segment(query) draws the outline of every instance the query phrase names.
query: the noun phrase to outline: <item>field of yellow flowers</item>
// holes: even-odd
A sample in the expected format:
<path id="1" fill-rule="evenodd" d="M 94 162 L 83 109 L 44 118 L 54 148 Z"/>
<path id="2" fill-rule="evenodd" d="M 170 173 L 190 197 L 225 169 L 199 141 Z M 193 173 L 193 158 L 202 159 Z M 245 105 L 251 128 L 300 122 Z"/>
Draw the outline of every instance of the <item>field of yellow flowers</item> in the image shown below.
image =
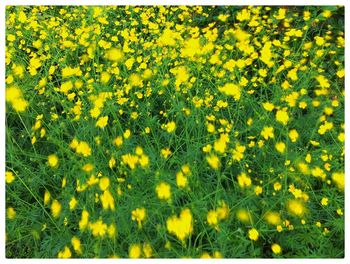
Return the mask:
<path id="1" fill-rule="evenodd" d="M 257 6 L 6 6 L 6 257 L 12 258 L 249 258 L 344 257 L 344 6 L 269 7 Z"/>

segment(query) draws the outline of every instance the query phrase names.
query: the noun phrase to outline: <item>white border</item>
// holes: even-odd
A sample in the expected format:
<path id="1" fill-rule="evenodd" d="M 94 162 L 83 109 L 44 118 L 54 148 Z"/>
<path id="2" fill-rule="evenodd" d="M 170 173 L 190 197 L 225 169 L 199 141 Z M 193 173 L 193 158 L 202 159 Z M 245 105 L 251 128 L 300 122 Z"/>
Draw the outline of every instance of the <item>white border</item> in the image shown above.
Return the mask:
<path id="1" fill-rule="evenodd" d="M 285 1 L 267 0 L 236 0 L 232 1 L 222 0 L 123 0 L 102 0 L 98 1 L 86 0 L 46 0 L 0 0 L 0 19 L 1 23 L 0 32 L 0 45 L 1 49 L 0 68 L 2 93 L 0 105 L 0 116 L 2 124 L 0 127 L 0 133 L 1 137 L 0 144 L 0 165 L 3 176 L 5 172 L 5 88 L 5 6 L 8 5 L 265 5 L 314 5 L 318 6 L 323 5 L 341 5 L 345 6 L 345 37 L 346 42 L 345 57 L 346 55 L 345 66 L 346 71 L 345 80 L 346 93 L 345 100 L 345 113 L 350 113 L 348 91 L 350 83 L 348 76 L 349 72 L 349 62 L 350 52 L 349 39 L 350 33 L 349 18 L 349 1 L 343 0 L 333 0 L 335 1 L 323 0 L 308 1 L 302 0 Z M 24 261 L 30 263 L 67 263 L 65 262 L 103 263 L 113 261 L 120 263 L 165 263 L 169 261 L 178 263 L 182 262 L 191 263 L 255 263 L 304 263 L 350 263 L 349 228 L 345 227 L 345 259 L 247 259 L 222 259 L 218 260 L 212 259 L 207 260 L 201 259 L 173 259 L 169 260 L 165 259 L 141 259 L 137 260 L 125 259 L 116 260 L 100 259 L 70 259 L 66 260 L 58 259 L 5 259 L 5 182 L 3 178 L 0 182 L 0 222 L 0 263 L 23 263 Z M 349 198 L 350 180 L 346 180 L 345 207 L 345 223 L 350 223 L 350 218 L 349 214 L 350 210 Z M 348 129 L 346 129 L 345 154 L 346 152 L 346 158 L 350 150 L 350 144 L 348 138 Z M 346 128 L 349 124 L 349 114 L 345 114 L 345 120 Z M 349 174 L 349 162 L 345 162 L 345 171 Z"/>
<path id="2" fill-rule="evenodd" d="M 313 0 L 309 1 L 301 0 L 286 1 L 266 0 L 210 0 L 123 0 L 102 0 L 98 1 L 90 0 L 74 0 L 76 1 L 68 0 L 3 0 L 0 5 L 237 5 L 237 6 L 241 5 L 245 6 L 250 5 L 274 5 L 278 6 L 285 5 L 313 5 L 317 6 L 326 5 L 343 5 L 345 6 L 348 1 L 346 0 Z"/>

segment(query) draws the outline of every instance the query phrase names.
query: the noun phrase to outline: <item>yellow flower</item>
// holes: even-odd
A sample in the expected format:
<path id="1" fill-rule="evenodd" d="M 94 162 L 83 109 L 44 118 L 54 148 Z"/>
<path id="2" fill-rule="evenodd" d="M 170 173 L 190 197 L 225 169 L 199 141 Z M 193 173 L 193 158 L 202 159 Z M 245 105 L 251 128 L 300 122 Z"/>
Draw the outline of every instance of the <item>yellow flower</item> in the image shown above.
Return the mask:
<path id="1" fill-rule="evenodd" d="M 218 90 L 228 96 L 232 96 L 236 101 L 240 99 L 241 94 L 240 87 L 237 85 L 232 83 L 228 83 L 223 86 L 224 87 L 219 87 Z"/>
<path id="2" fill-rule="evenodd" d="M 167 224 L 167 229 L 170 234 L 174 234 L 178 239 L 182 241 L 193 232 L 193 221 L 191 212 L 188 208 L 181 210 L 180 217 L 178 217 L 175 215 L 173 215 L 167 219 L 166 226 Z"/>
<path id="3" fill-rule="evenodd" d="M 123 143 L 123 137 L 121 136 L 119 136 L 114 139 L 114 144 L 117 146 L 121 146 Z"/>
<path id="4" fill-rule="evenodd" d="M 92 232 L 93 236 L 95 237 L 99 236 L 100 237 L 104 237 L 107 231 L 107 226 L 100 218 L 98 221 L 91 223 L 89 223 L 89 228 Z"/>
<path id="5" fill-rule="evenodd" d="M 263 108 L 267 111 L 272 111 L 274 108 L 274 104 L 273 104 L 269 102 L 265 102 L 264 104 L 263 102 Z"/>
<path id="6" fill-rule="evenodd" d="M 25 70 L 23 65 L 19 65 L 13 64 L 12 69 L 14 73 L 15 76 L 17 76 L 22 79 L 24 75 L 24 72 Z"/>
<path id="7" fill-rule="evenodd" d="M 144 153 L 142 147 L 138 146 L 135 148 L 135 153 L 139 156 L 140 156 Z"/>
<path id="8" fill-rule="evenodd" d="M 12 42 L 14 42 L 16 40 L 16 36 L 12 34 L 8 34 L 7 37 L 7 41 Z"/>
<path id="9" fill-rule="evenodd" d="M 237 144 L 234 150 L 232 150 L 232 159 L 236 161 L 241 161 L 243 159 L 245 150 L 246 150 L 246 147 L 244 146 L 239 145 L 241 144 Z"/>
<path id="10" fill-rule="evenodd" d="M 277 191 L 281 190 L 282 186 L 280 182 L 275 182 L 273 186 L 274 190 Z"/>
<path id="11" fill-rule="evenodd" d="M 315 38 L 314 36 L 315 42 L 316 40 L 316 45 L 320 46 L 324 45 L 325 41 L 323 37 L 316 36 Z"/>
<path id="12" fill-rule="evenodd" d="M 40 59 L 35 56 L 36 57 L 32 57 L 29 61 L 29 65 L 28 69 L 30 74 L 33 76 L 35 76 L 37 73 L 37 69 L 41 67 L 42 63 Z"/>
<path id="13" fill-rule="evenodd" d="M 175 85 L 177 88 L 181 86 L 180 85 L 187 82 L 190 76 L 188 72 L 188 71 L 185 66 L 178 66 L 178 67 L 170 69 L 170 72 L 175 75 L 176 80 L 175 81 Z M 192 50 L 191 54 L 195 53 Z"/>
<path id="14" fill-rule="evenodd" d="M 135 61 L 136 60 L 132 57 L 130 58 L 129 59 L 125 61 L 125 66 L 126 66 L 128 70 L 132 70 L 131 69 Z"/>
<path id="15" fill-rule="evenodd" d="M 68 94 L 69 93 L 72 88 L 73 90 L 73 85 L 72 81 L 69 81 L 62 83 L 60 87 L 60 90 L 59 91 L 65 94 Z"/>
<path id="16" fill-rule="evenodd" d="M 138 156 L 130 154 L 129 152 L 128 154 L 122 155 L 122 161 L 123 163 L 128 165 L 132 170 L 136 168 L 136 164 L 140 161 L 139 160 Z"/>
<path id="17" fill-rule="evenodd" d="M 79 154 L 84 155 L 82 156 L 87 157 L 91 155 L 91 149 L 88 143 L 84 141 L 83 141 L 79 142 L 79 143 L 76 148 L 76 153 Z"/>
<path id="18" fill-rule="evenodd" d="M 328 198 L 324 197 L 320 200 L 322 201 L 320 202 L 322 206 L 327 206 L 328 204 Z"/>
<path id="19" fill-rule="evenodd" d="M 109 159 L 109 166 L 111 169 L 115 167 L 116 163 L 116 161 L 114 157 L 111 157 L 110 161 Z"/>
<path id="20" fill-rule="evenodd" d="M 274 65 L 274 63 L 272 59 L 272 55 L 271 48 L 272 44 L 271 41 L 267 41 L 264 45 L 260 52 L 261 52 L 260 59 L 263 62 L 270 68 Z"/>
<path id="21" fill-rule="evenodd" d="M 204 252 L 200 257 L 202 259 L 210 259 L 211 257 L 209 253 L 208 252 Z"/>
<path id="22" fill-rule="evenodd" d="M 104 191 L 109 187 L 110 183 L 110 181 L 108 177 L 102 177 L 99 181 L 99 186 L 102 191 Z"/>
<path id="23" fill-rule="evenodd" d="M 221 200 L 220 202 L 219 200 L 219 205 L 220 205 L 216 210 L 216 211 L 218 215 L 218 219 L 221 220 L 228 218 L 230 209 L 229 208 L 225 202 L 226 201 Z"/>
<path id="24" fill-rule="evenodd" d="M 257 185 L 254 189 L 254 191 L 257 196 L 261 194 L 263 191 L 262 187 L 258 185 L 258 187 Z"/>
<path id="25" fill-rule="evenodd" d="M 111 48 L 111 49 L 107 51 L 105 57 L 109 60 L 116 62 L 118 62 L 122 60 L 124 56 L 123 52 L 120 49 L 116 48 Z"/>
<path id="26" fill-rule="evenodd" d="M 296 142 L 299 136 L 299 135 L 296 129 L 292 129 L 291 131 L 290 129 L 288 136 L 289 134 L 289 137 L 292 142 Z"/>
<path id="27" fill-rule="evenodd" d="M 57 218 L 60 214 L 62 207 L 60 203 L 59 204 L 58 200 L 55 199 L 55 201 L 54 199 L 51 205 L 51 211 L 54 218 Z"/>
<path id="28" fill-rule="evenodd" d="M 276 113 L 276 120 L 284 125 L 286 125 L 288 123 L 289 119 L 289 118 L 288 114 L 286 110 L 278 110 Z"/>
<path id="29" fill-rule="evenodd" d="M 281 7 L 278 11 L 278 15 L 275 15 L 275 18 L 279 20 L 281 20 L 285 18 L 286 9 L 282 8 Z"/>
<path id="30" fill-rule="evenodd" d="M 95 107 L 91 109 L 90 112 L 91 117 L 96 118 L 100 115 L 101 111 L 100 108 L 96 107 Z"/>
<path id="31" fill-rule="evenodd" d="M 102 72 L 101 75 L 100 79 L 102 83 L 106 84 L 110 80 L 111 76 L 108 72 Z"/>
<path id="32" fill-rule="evenodd" d="M 143 252 L 146 258 L 148 258 L 152 257 L 152 248 L 150 244 L 148 243 L 144 243 L 143 246 Z"/>
<path id="33" fill-rule="evenodd" d="M 164 157 L 166 159 L 172 154 L 171 150 L 168 148 L 163 148 L 165 149 L 161 149 L 161 153 L 162 157 Z"/>
<path id="34" fill-rule="evenodd" d="M 8 219 L 14 219 L 16 215 L 16 213 L 13 207 L 8 207 L 6 212 L 7 214 Z"/>
<path id="35" fill-rule="evenodd" d="M 329 88 L 330 86 L 328 79 L 322 75 L 318 75 L 316 78 L 317 82 L 318 81 L 321 88 Z"/>
<path id="36" fill-rule="evenodd" d="M 134 73 L 130 75 L 129 78 L 130 85 L 134 87 L 136 86 L 141 87 L 143 86 L 143 81 L 140 76 L 140 75 Z"/>
<path id="37" fill-rule="evenodd" d="M 107 231 L 109 238 L 113 239 L 115 236 L 117 231 L 116 227 L 114 223 L 113 223 L 109 225 Z"/>
<path id="38" fill-rule="evenodd" d="M 15 177 L 13 173 L 14 172 L 8 171 L 6 171 L 5 174 L 6 183 L 8 184 L 12 183 L 15 179 Z"/>
<path id="39" fill-rule="evenodd" d="M 338 71 L 337 70 L 336 74 L 339 78 L 343 78 L 345 75 L 345 71 L 346 70 L 342 69 Z"/>
<path id="40" fill-rule="evenodd" d="M 222 154 L 225 152 L 226 146 L 229 141 L 229 138 L 227 134 L 221 134 L 219 139 L 217 139 L 214 143 L 214 150 Z"/>
<path id="41" fill-rule="evenodd" d="M 72 243 L 73 249 L 74 249 L 76 253 L 81 254 L 82 252 L 80 239 L 75 236 L 73 236 L 71 240 L 71 245 Z"/>
<path id="42" fill-rule="evenodd" d="M 113 211 L 115 210 L 115 206 L 114 199 L 111 193 L 107 190 L 106 189 L 100 197 L 100 200 L 102 204 L 103 209 L 106 210 L 111 209 Z"/>
<path id="43" fill-rule="evenodd" d="M 170 199 L 171 195 L 171 189 L 170 185 L 164 182 L 160 182 L 156 187 L 156 190 L 158 198 L 161 199 L 166 200 Z"/>
<path id="44" fill-rule="evenodd" d="M 176 123 L 173 121 L 169 122 L 165 125 L 166 132 L 167 131 L 169 133 L 173 133 L 175 131 L 176 127 Z"/>
<path id="45" fill-rule="evenodd" d="M 248 20 L 249 22 L 250 18 L 250 11 L 247 9 L 243 9 L 239 12 L 237 12 L 236 17 L 236 19 L 242 22 L 243 21 Z"/>
<path id="46" fill-rule="evenodd" d="M 264 218 L 269 224 L 277 226 L 278 225 L 281 223 L 281 218 L 279 213 L 278 212 L 270 211 L 265 214 Z"/>
<path id="47" fill-rule="evenodd" d="M 208 224 L 214 227 L 216 227 L 218 223 L 218 215 L 216 211 L 214 210 L 210 210 L 207 214 L 207 220 Z"/>
<path id="48" fill-rule="evenodd" d="M 329 18 L 332 14 L 333 13 L 329 10 L 325 10 L 322 12 L 322 16 L 326 18 Z"/>
<path id="49" fill-rule="evenodd" d="M 18 112 L 22 112 L 25 111 L 29 104 L 27 101 L 21 98 L 18 99 L 12 103 L 12 107 Z"/>
<path id="50" fill-rule="evenodd" d="M 77 146 L 78 148 L 79 142 L 75 137 L 71 142 L 69 146 L 71 148 L 74 150 L 76 150 Z"/>
<path id="51" fill-rule="evenodd" d="M 141 257 L 141 246 L 138 244 L 132 244 L 129 249 L 129 258 L 134 258 L 132 259 L 139 258 Z"/>
<path id="52" fill-rule="evenodd" d="M 304 215 L 306 211 L 305 204 L 304 206 L 303 202 L 297 199 L 292 199 L 287 202 L 287 208 L 290 213 L 300 217 Z"/>
<path id="53" fill-rule="evenodd" d="M 22 97 L 22 92 L 19 88 L 12 86 L 7 88 L 6 89 L 6 101 L 8 102 L 12 102 Z"/>
<path id="54" fill-rule="evenodd" d="M 277 142 L 275 145 L 276 150 L 281 153 L 284 153 L 286 148 L 286 146 L 284 142 Z"/>
<path id="55" fill-rule="evenodd" d="M 75 209 L 78 202 L 74 196 L 73 196 L 70 201 L 69 204 L 69 206 L 70 210 L 74 210 Z"/>
<path id="56" fill-rule="evenodd" d="M 187 185 L 188 181 L 186 176 L 180 171 L 181 172 L 177 172 L 176 175 L 176 182 L 177 186 L 181 188 L 185 188 Z"/>
<path id="57" fill-rule="evenodd" d="M 270 138 L 274 138 L 274 128 L 272 127 L 267 127 L 265 126 L 261 132 L 261 135 L 265 138 L 263 139 L 268 140 Z"/>
<path id="58" fill-rule="evenodd" d="M 85 164 L 82 168 L 82 170 L 86 172 L 90 172 L 94 169 L 94 165 L 93 165 L 89 163 Z"/>
<path id="59" fill-rule="evenodd" d="M 207 126 L 207 131 L 210 133 L 214 133 L 215 131 L 215 125 L 214 125 L 210 123 L 208 123 Z"/>
<path id="60" fill-rule="evenodd" d="M 299 69 L 295 68 L 292 68 L 294 69 L 289 70 L 287 74 L 287 77 L 294 81 L 298 80 L 297 70 Z"/>
<path id="61" fill-rule="evenodd" d="M 324 124 L 320 125 L 319 130 L 318 128 L 318 133 L 321 135 L 325 134 L 328 131 L 332 129 L 334 125 L 333 126 L 333 122 L 329 122 L 325 121 Z"/>
<path id="62" fill-rule="evenodd" d="M 100 117 L 96 123 L 96 127 L 103 128 L 107 125 L 108 121 L 108 116 L 103 116 L 105 117 Z"/>
<path id="63" fill-rule="evenodd" d="M 276 254 L 280 254 L 282 251 L 282 249 L 280 245 L 275 243 L 273 244 L 272 244 L 271 248 L 273 253 Z"/>
<path id="64" fill-rule="evenodd" d="M 63 68 L 61 72 L 62 76 L 63 79 L 73 76 L 80 76 L 82 75 L 82 71 L 80 70 L 79 66 L 75 68 L 67 67 Z M 53 67 L 52 69 L 53 73 L 55 69 Z"/>
<path id="65" fill-rule="evenodd" d="M 259 69 L 258 72 L 261 77 L 266 77 L 267 75 L 267 70 L 265 69 Z"/>
<path id="66" fill-rule="evenodd" d="M 137 221 L 139 229 L 140 228 L 142 227 L 142 221 L 144 221 L 146 217 L 146 209 L 142 207 L 143 208 L 136 208 L 136 209 L 132 211 L 132 219 L 133 221 Z"/>
<path id="67" fill-rule="evenodd" d="M 250 229 L 248 232 L 248 236 L 250 240 L 257 241 L 259 237 L 259 232 L 254 228 Z"/>
<path id="68" fill-rule="evenodd" d="M 245 209 L 241 208 L 242 209 L 237 210 L 236 215 L 237 219 L 244 223 L 250 223 L 251 221 L 251 216 L 249 212 Z"/>
<path id="69" fill-rule="evenodd" d="M 241 188 L 243 188 L 247 187 L 251 185 L 251 179 L 250 177 L 246 175 L 247 174 L 243 172 L 238 176 L 237 177 L 238 183 Z"/>
<path id="70" fill-rule="evenodd" d="M 52 168 L 56 168 L 57 167 L 59 162 L 58 158 L 56 154 L 52 154 L 48 156 L 48 163 Z"/>
<path id="71" fill-rule="evenodd" d="M 333 181 L 337 186 L 340 190 L 344 191 L 345 183 L 345 176 L 344 172 L 334 172 L 332 175 L 332 179 Z"/>
<path id="72" fill-rule="evenodd" d="M 149 157 L 146 155 L 142 154 L 139 158 L 139 159 L 138 161 L 141 166 L 142 168 L 143 166 L 143 168 L 148 166 L 149 164 Z"/>
<path id="73" fill-rule="evenodd" d="M 187 164 L 183 165 L 181 168 L 182 172 L 186 175 L 190 175 L 191 173 L 190 166 Z"/>
<path id="74" fill-rule="evenodd" d="M 69 247 L 65 246 L 64 250 L 60 251 L 58 254 L 58 258 L 62 258 L 64 259 L 71 258 L 71 249 L 70 251 Z"/>
<path id="75" fill-rule="evenodd" d="M 16 111 L 21 112 L 25 111 L 29 104 L 25 99 L 23 99 L 22 91 L 19 88 L 12 86 L 8 88 L 6 88 L 6 101 L 9 102 Z"/>
<path id="76" fill-rule="evenodd" d="M 125 139 L 127 139 L 131 136 L 131 132 L 130 129 L 127 129 L 124 133 L 123 135 Z"/>
<path id="77" fill-rule="evenodd" d="M 211 168 L 216 169 L 218 169 L 220 166 L 221 165 L 220 162 L 219 158 L 214 154 L 210 154 L 212 155 L 206 157 L 206 159 Z"/>
<path id="78" fill-rule="evenodd" d="M 80 230 L 84 230 L 87 227 L 88 223 L 89 213 L 85 210 L 83 210 L 82 213 L 81 220 L 79 222 L 79 228 Z"/>
<path id="79" fill-rule="evenodd" d="M 49 204 L 51 197 L 51 195 L 49 191 L 45 190 L 44 197 L 44 205 L 45 205 Z"/>
<path id="80" fill-rule="evenodd" d="M 157 43 L 160 46 L 175 46 L 176 44 L 176 39 L 179 39 L 179 33 L 171 30 L 169 28 L 165 28 L 162 33 L 162 35 L 158 38 Z"/>

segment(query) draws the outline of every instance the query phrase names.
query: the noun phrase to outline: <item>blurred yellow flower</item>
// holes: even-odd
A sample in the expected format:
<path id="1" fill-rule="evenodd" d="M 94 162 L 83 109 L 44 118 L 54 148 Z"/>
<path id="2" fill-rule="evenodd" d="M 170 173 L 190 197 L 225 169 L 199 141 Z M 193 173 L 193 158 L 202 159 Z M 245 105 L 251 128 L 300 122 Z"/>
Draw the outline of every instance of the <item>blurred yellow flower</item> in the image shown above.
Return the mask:
<path id="1" fill-rule="evenodd" d="M 54 199 L 51 205 L 51 211 L 54 218 L 56 218 L 60 215 L 62 207 L 58 200 L 55 199 L 55 201 Z"/>
<path id="2" fill-rule="evenodd" d="M 49 167 L 56 168 L 58 166 L 59 160 L 56 154 L 52 154 L 48 156 L 48 164 L 51 166 Z"/>
<path id="3" fill-rule="evenodd" d="M 146 209 L 142 207 L 143 208 L 137 208 L 132 211 L 132 217 L 131 217 L 133 221 L 137 221 L 139 229 L 140 228 L 142 227 L 142 221 L 144 221 L 146 217 Z"/>
<path id="4" fill-rule="evenodd" d="M 275 243 L 271 245 L 271 249 L 274 254 L 281 254 L 282 250 L 281 246 L 278 244 Z"/>
<path id="5" fill-rule="evenodd" d="M 187 208 L 182 210 L 179 217 L 175 215 L 173 215 L 167 219 L 166 223 L 167 229 L 169 233 L 175 235 L 178 239 L 182 241 L 193 232 L 193 220 L 192 215 L 190 209 Z"/>
<path id="6" fill-rule="evenodd" d="M 158 198 L 163 200 L 167 200 L 171 198 L 171 189 L 170 185 L 164 182 L 160 182 L 156 187 L 156 190 Z"/>
<path id="7" fill-rule="evenodd" d="M 129 258 L 135 259 L 136 258 L 140 258 L 141 256 L 141 246 L 138 244 L 132 244 L 129 249 Z"/>
<path id="8" fill-rule="evenodd" d="M 12 183 L 15 179 L 15 177 L 13 173 L 14 172 L 8 171 L 6 171 L 5 174 L 5 179 L 7 184 L 8 184 Z"/>
<path id="9" fill-rule="evenodd" d="M 250 240 L 257 241 L 259 237 L 259 232 L 254 228 L 250 229 L 248 232 L 248 236 Z"/>
<path id="10" fill-rule="evenodd" d="M 108 116 L 103 116 L 105 117 L 100 117 L 96 123 L 96 127 L 103 128 L 107 125 L 108 121 Z"/>

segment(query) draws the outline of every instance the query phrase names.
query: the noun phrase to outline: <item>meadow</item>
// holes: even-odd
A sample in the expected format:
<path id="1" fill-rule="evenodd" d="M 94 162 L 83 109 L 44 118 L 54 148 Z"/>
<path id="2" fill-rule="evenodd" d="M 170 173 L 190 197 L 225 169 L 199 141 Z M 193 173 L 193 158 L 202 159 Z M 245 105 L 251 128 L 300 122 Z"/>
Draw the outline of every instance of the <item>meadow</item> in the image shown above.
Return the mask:
<path id="1" fill-rule="evenodd" d="M 47 6 L 6 6 L 6 258 L 344 258 L 344 253 L 344 37 L 344 6 Z"/>

